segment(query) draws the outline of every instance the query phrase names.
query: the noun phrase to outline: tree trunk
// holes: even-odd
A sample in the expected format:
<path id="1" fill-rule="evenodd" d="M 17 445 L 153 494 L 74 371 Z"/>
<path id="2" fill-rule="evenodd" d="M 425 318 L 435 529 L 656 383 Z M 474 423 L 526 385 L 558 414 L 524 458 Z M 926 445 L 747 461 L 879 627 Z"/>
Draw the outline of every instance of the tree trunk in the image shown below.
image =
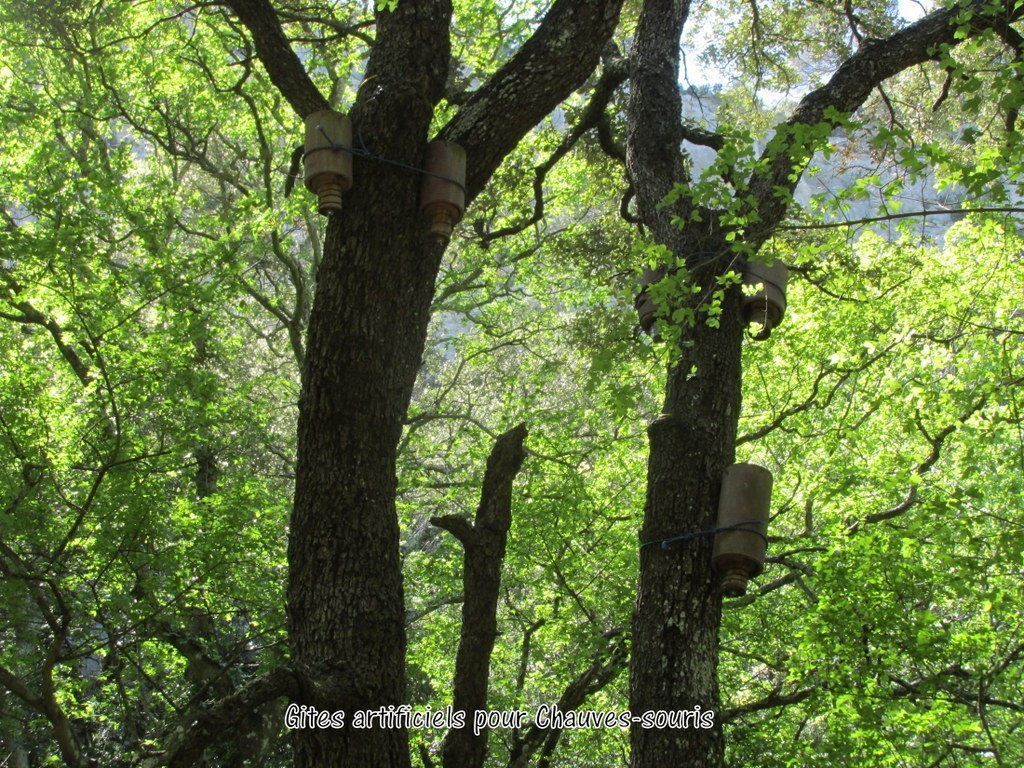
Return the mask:
<path id="1" fill-rule="evenodd" d="M 647 499 L 641 537 L 640 579 L 633 628 L 630 695 L 633 715 L 662 711 L 681 712 L 684 719 L 673 727 L 634 727 L 632 732 L 633 768 L 648 768 L 667 765 L 706 768 L 722 766 L 724 744 L 718 714 L 720 701 L 717 681 L 718 637 L 722 605 L 711 570 L 712 538 L 703 536 L 662 547 L 661 541 L 714 527 L 722 472 L 732 462 L 740 402 L 740 351 L 742 332 L 736 295 L 727 304 L 721 329 L 698 325 L 693 334 L 695 343 L 671 374 L 663 415 L 648 427 L 650 447 Z M 714 720 L 700 719 L 700 712 L 713 712 Z"/>
<path id="2" fill-rule="evenodd" d="M 298 703 L 347 712 L 345 729 L 295 731 L 298 766 L 348 766 L 400 768 L 409 765 L 408 738 L 405 729 L 352 729 L 353 712 L 405 703 L 405 629 L 395 496 L 396 448 L 423 350 L 434 284 L 445 245 L 430 237 L 418 209 L 419 174 L 394 163 L 421 168 L 432 114 L 447 73 L 449 3 L 399 3 L 397 11 L 379 15 L 376 41 L 352 118 L 358 140 L 389 163 L 355 157 L 353 189 L 345 195 L 343 212 L 329 225 L 310 324 L 299 421 L 296 492 L 289 546 L 289 613 L 293 655 L 304 689 Z M 529 43 L 483 88 L 445 130 L 446 137 L 462 143 L 468 153 L 467 196 L 470 201 L 518 139 L 590 73 L 618 18 L 618 0 L 571 2 L 556 2 Z"/>
<path id="3" fill-rule="evenodd" d="M 354 712 L 405 703 L 405 631 L 395 494 L 396 449 L 425 341 L 430 306 L 444 245 L 429 236 L 418 207 L 421 173 L 434 107 L 441 99 L 449 62 L 450 0 L 403 1 L 377 14 L 374 42 L 355 106 L 350 111 L 357 148 L 371 154 L 354 157 L 353 186 L 328 226 L 310 321 L 299 413 L 296 493 L 289 538 L 289 634 L 300 692 L 294 703 L 346 714 L 344 729 L 294 729 L 297 765 L 310 768 L 345 766 L 401 768 L 409 765 L 408 734 L 402 728 L 352 728 Z M 467 152 L 466 199 L 472 201 L 516 142 L 591 74 L 617 22 L 621 0 L 556 0 L 529 41 L 467 101 L 439 136 L 460 144 Z M 251 34 L 255 49 L 269 76 L 302 118 L 327 106 L 286 37 L 268 0 L 227 0 Z"/>
<path id="4" fill-rule="evenodd" d="M 311 768 L 342 766 L 401 768 L 410 764 L 407 730 L 400 728 L 353 728 L 354 713 L 405 703 L 405 617 L 395 496 L 396 449 L 424 345 L 435 278 L 445 244 L 430 237 L 418 208 L 421 169 L 432 115 L 447 73 L 449 4 L 436 2 L 406 4 L 379 17 L 377 40 L 355 108 L 350 112 L 358 141 L 387 162 L 356 156 L 353 189 L 344 197 L 342 213 L 330 216 L 310 325 L 299 417 L 296 491 L 288 553 L 290 572 L 288 599 L 291 645 L 302 688 L 298 703 L 346 713 L 344 729 L 295 729 L 296 765 Z"/>
<path id="5" fill-rule="evenodd" d="M 714 527 L 722 472 L 733 461 L 740 402 L 740 358 L 742 331 L 736 290 L 726 294 L 719 328 L 709 328 L 699 312 L 694 329 L 684 328 L 680 358 L 669 373 L 663 414 L 648 429 L 650 447 L 647 497 L 641 535 L 640 577 L 633 626 L 630 690 L 630 707 L 635 719 L 631 734 L 633 768 L 653 768 L 667 765 L 717 768 L 723 764 L 724 743 L 717 713 L 719 706 L 717 671 L 721 601 L 711 574 L 711 538 L 698 537 L 664 547 L 659 542 Z M 684 198 L 669 209 L 660 204 L 676 185 L 689 183 L 680 143 L 686 136 L 678 84 L 680 36 L 688 14 L 689 3 L 676 0 L 646 0 L 631 60 L 631 94 L 626 164 L 636 191 L 639 214 L 655 240 L 685 262 L 701 292 L 685 301 L 691 308 L 709 300 L 718 274 L 735 267 L 731 250 L 722 238 L 714 211 L 701 210 L 699 221 L 680 228 L 672 218 L 688 222 L 695 207 Z M 660 712 L 673 713 L 675 723 L 656 720 Z"/>
<path id="6" fill-rule="evenodd" d="M 347 195 L 342 220 L 330 222 L 311 322 L 300 414 L 297 487 L 288 554 L 290 566 L 289 611 L 293 655 L 305 685 L 303 703 L 347 713 L 344 730 L 295 731 L 299 766 L 377 766 L 394 768 L 410 764 L 405 730 L 376 727 L 356 731 L 350 724 L 355 712 L 405 703 L 405 654 L 404 605 L 395 496 L 396 449 L 423 347 L 434 280 L 444 245 L 429 242 L 417 208 L 418 179 L 414 174 L 364 162 L 355 165 L 364 182 L 359 195 Z M 419 159 L 404 153 L 411 165 Z"/>

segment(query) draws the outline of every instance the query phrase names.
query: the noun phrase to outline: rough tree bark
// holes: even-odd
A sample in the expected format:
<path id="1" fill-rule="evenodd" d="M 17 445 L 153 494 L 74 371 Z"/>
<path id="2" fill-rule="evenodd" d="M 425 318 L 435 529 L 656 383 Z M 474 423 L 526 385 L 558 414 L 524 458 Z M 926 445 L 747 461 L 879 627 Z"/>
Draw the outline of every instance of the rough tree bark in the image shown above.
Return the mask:
<path id="1" fill-rule="evenodd" d="M 464 547 L 463 584 L 464 598 L 460 641 L 456 659 L 452 706 L 455 710 L 465 712 L 467 717 L 464 727 L 450 729 L 443 743 L 442 760 L 444 768 L 482 768 L 487 754 L 488 730 L 475 728 L 474 712 L 487 709 L 490 658 L 497 635 L 497 606 L 508 532 L 512 521 L 512 485 L 525 457 L 524 441 L 527 433 L 524 423 L 498 437 L 488 459 L 481 497 L 474 523 L 461 516 L 433 517 L 431 523 L 452 533 Z"/>
<path id="2" fill-rule="evenodd" d="M 736 296 L 728 296 L 719 330 L 699 324 L 688 337 L 694 344 L 682 348 L 680 361 L 670 373 L 662 416 L 649 426 L 648 490 L 640 542 L 659 541 L 713 526 L 721 473 L 731 461 L 739 411 L 741 327 Z M 714 277 L 730 265 L 730 250 L 725 246 L 712 212 L 703 212 L 704 227 L 681 229 L 671 223 L 672 216 L 690 213 L 685 203 L 670 210 L 658 206 L 674 185 L 687 183 L 680 144 L 687 135 L 681 120 L 682 108 L 678 84 L 680 38 L 690 4 L 673 0 L 649 0 L 644 4 L 631 62 L 627 168 L 636 190 L 639 215 L 653 237 L 683 259 L 706 292 L 714 287 Z M 719 701 L 717 678 L 717 639 L 721 607 L 710 572 L 710 540 L 701 537 L 667 550 L 657 546 L 642 546 L 640 577 L 634 617 L 629 701 L 634 716 L 658 710 L 716 709 Z M 635 768 L 671 765 L 709 767 L 722 765 L 724 744 L 719 722 L 711 729 L 646 729 L 635 725 L 631 732 L 632 763 Z"/>
<path id="3" fill-rule="evenodd" d="M 444 245 L 430 238 L 418 210 L 419 174 L 356 156 L 353 189 L 345 195 L 344 210 L 330 219 L 311 317 L 299 417 L 296 492 L 289 542 L 289 632 L 300 688 L 297 703 L 350 712 L 405 703 L 405 629 L 395 496 L 396 449 L 424 345 L 431 301 Z M 524 47 L 469 100 L 441 134 L 467 150 L 467 197 L 472 200 L 517 141 L 591 74 L 616 24 L 621 0 L 557 0 Z M 357 134 L 373 154 L 411 167 L 422 167 L 434 107 L 441 97 L 448 67 L 451 6 L 448 0 L 400 1 L 393 12 L 381 11 L 364 80 L 350 114 Z M 297 766 L 348 766 L 400 768 L 409 765 L 408 736 L 403 729 L 296 730 Z M 258 55 L 274 81 L 301 117 L 325 105 L 286 40 L 268 0 L 233 0 L 229 3 L 252 34 Z"/>

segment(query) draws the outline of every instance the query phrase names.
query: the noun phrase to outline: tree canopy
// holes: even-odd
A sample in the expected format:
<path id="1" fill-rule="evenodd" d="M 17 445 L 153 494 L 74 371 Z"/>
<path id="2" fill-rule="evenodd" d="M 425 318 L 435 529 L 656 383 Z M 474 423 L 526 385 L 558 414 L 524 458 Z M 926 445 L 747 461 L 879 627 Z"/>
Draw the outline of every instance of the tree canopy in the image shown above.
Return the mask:
<path id="1" fill-rule="evenodd" d="M 336 3 L 257 0 L 46 3 L 0 0 L 0 211 L 0 766 L 462 766 L 1011 766 L 1024 764 L 1024 359 L 1024 244 L 1020 227 L 1022 15 L 1018 2 L 894 3 L 601 1 Z M 765 570 L 738 599 L 721 597 L 710 557 L 723 469 L 735 462 L 756 462 L 775 475 Z M 353 181 L 338 212 L 323 217 L 302 182 L 303 118 L 326 108 L 351 116 Z M 466 150 L 465 217 L 448 241 L 430 234 L 418 204 L 428 142 L 451 141 Z M 765 340 L 740 315 L 741 276 L 751 263 L 789 265 L 786 316 Z M 634 303 L 641 288 L 657 308 L 650 334 L 640 328 Z M 335 713 L 344 723 L 298 721 Z"/>

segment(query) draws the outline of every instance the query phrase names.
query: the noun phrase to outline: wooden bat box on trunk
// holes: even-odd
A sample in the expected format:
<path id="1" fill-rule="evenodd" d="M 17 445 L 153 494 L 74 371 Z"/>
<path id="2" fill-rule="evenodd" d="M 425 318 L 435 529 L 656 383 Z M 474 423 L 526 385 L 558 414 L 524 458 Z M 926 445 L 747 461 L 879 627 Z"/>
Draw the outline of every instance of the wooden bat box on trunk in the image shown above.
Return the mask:
<path id="1" fill-rule="evenodd" d="M 727 597 L 738 597 L 745 594 L 747 581 L 762 572 L 767 548 L 767 528 L 773 479 L 770 471 L 757 465 L 743 463 L 730 465 L 724 472 L 719 500 L 717 529 L 732 528 L 716 534 L 713 547 L 713 566 L 720 579 L 720 592 Z"/>
<path id="2" fill-rule="evenodd" d="M 352 125 L 349 118 L 331 110 L 322 110 L 310 114 L 305 121 L 304 183 L 307 188 L 318 196 L 318 212 L 324 216 L 342 209 L 342 194 L 352 186 Z"/>

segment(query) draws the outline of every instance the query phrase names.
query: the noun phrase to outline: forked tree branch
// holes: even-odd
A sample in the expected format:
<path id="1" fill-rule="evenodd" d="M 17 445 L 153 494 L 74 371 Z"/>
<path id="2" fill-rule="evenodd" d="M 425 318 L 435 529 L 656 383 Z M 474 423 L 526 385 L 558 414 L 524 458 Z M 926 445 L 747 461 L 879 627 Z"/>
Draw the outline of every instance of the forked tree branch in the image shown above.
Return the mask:
<path id="1" fill-rule="evenodd" d="M 452 532 L 464 546 L 462 630 L 455 668 L 453 709 L 470 714 L 464 727 L 449 729 L 442 748 L 442 761 L 445 768 L 482 768 L 487 752 L 487 731 L 475 729 L 471 714 L 487 708 L 487 700 L 490 659 L 497 633 L 497 606 L 508 532 L 512 521 L 512 485 L 526 455 L 524 444 L 527 433 L 525 424 L 521 424 L 498 436 L 488 460 L 481 496 L 474 523 L 459 517 L 431 518 L 434 524 Z"/>
<path id="2" fill-rule="evenodd" d="M 21 291 L 21 286 L 10 276 L 0 271 L 4 284 L 0 293 L 0 298 L 6 298 L 21 314 L 16 314 L 0 311 L 0 318 L 28 325 L 32 324 L 41 326 L 49 333 L 58 349 L 81 383 L 87 387 L 92 381 L 92 372 L 71 344 L 66 341 L 63 327 L 54 320 L 41 312 L 29 302 L 16 298 Z"/>
<path id="3" fill-rule="evenodd" d="M 813 407 L 821 409 L 827 408 L 835 397 L 851 376 L 862 373 L 879 361 L 884 359 L 899 344 L 896 340 L 875 354 L 867 357 L 862 363 L 848 368 L 829 366 L 821 369 L 813 381 L 811 390 L 805 399 L 795 405 L 788 406 L 779 411 L 772 421 L 751 432 L 738 436 L 735 442 L 737 446 L 760 439 L 783 426 L 788 419 Z M 825 378 L 834 374 L 839 374 L 825 396 L 819 401 L 819 395 Z"/>
<path id="4" fill-rule="evenodd" d="M 931 449 L 926 457 L 914 467 L 913 473 L 919 478 L 931 471 L 940 458 L 946 439 L 973 416 L 987 405 L 989 398 L 987 394 L 980 397 L 958 416 L 954 422 L 948 424 L 933 436 L 929 434 L 922 421 L 919 413 L 915 413 L 915 423 L 919 431 L 928 443 Z M 918 484 L 911 484 L 903 500 L 891 508 L 868 515 L 850 525 L 847 532 L 852 535 L 857 532 L 862 524 L 872 524 L 892 519 L 903 515 L 915 506 L 918 500 Z M 1018 386 L 1024 379 L 1019 378 L 1008 382 L 1004 386 L 1011 387 Z"/>

